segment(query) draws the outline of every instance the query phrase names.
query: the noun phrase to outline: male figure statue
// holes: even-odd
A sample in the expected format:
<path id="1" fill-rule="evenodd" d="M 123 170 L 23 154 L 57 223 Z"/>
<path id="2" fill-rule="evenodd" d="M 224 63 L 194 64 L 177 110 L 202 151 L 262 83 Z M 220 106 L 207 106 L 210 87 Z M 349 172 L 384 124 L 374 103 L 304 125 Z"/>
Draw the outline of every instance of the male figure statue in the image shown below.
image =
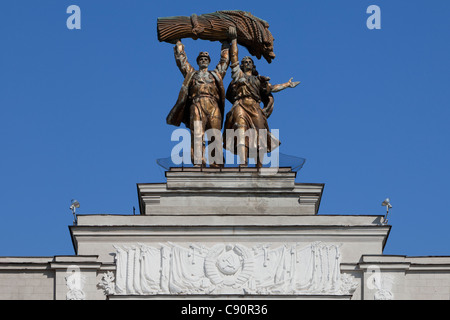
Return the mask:
<path id="1" fill-rule="evenodd" d="M 184 77 L 184 81 L 182 86 L 176 103 L 167 117 L 167 123 L 173 125 L 178 126 L 183 122 L 191 132 L 191 155 L 192 163 L 197 166 L 206 164 L 205 155 L 205 141 L 204 136 L 207 129 L 216 129 L 220 135 L 224 117 L 225 95 L 223 80 L 230 62 L 229 57 L 229 48 L 230 46 L 228 42 L 222 42 L 221 55 L 220 61 L 214 70 L 209 71 L 208 67 L 211 61 L 209 54 L 206 52 L 201 52 L 197 58 L 197 63 L 199 67 L 198 71 L 188 62 L 184 47 L 179 39 L 174 48 L 175 58 L 177 65 Z M 220 165 L 210 162 L 210 166 L 216 167 Z M 213 158 L 217 159 L 216 154 L 212 153 Z M 224 156 L 220 156 L 221 161 Z M 222 152 L 222 148 L 218 151 Z"/>

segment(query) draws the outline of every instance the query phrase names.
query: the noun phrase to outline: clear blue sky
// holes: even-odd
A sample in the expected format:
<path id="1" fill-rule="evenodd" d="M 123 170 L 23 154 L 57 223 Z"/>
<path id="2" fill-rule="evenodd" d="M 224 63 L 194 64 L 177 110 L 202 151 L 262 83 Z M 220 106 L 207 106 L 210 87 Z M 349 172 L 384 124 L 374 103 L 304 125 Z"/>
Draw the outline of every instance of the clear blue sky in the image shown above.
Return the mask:
<path id="1" fill-rule="evenodd" d="M 322 0 L 314 1 L 161 1 L 11 0 L 2 2 L 0 13 L 0 256 L 40 256 L 69 255 L 74 253 L 68 229 L 72 222 L 70 199 L 75 198 L 81 202 L 80 214 L 132 214 L 133 205 L 138 209 L 136 183 L 164 182 L 163 170 L 156 165 L 156 159 L 169 156 L 174 143 L 169 140 L 174 127 L 165 124 L 165 118 L 176 99 L 182 80 L 173 58 L 172 45 L 158 42 L 156 32 L 157 17 L 208 13 L 219 10 L 244 10 L 268 21 L 275 40 L 276 59 L 270 65 L 264 60 L 255 61 L 260 73 L 271 77 L 273 83 L 285 82 L 291 77 L 302 82 L 297 88 L 275 93 L 275 111 L 269 120 L 270 127 L 280 129 L 281 152 L 308 159 L 295 181 L 302 182 L 326 183 L 319 214 L 356 214 L 383 215 L 385 210 L 380 203 L 389 196 L 393 205 L 389 222 L 393 226 L 384 254 L 417 255 L 450 255 L 450 187 L 449 110 L 450 96 L 450 46 L 449 1 Z M 209 51 L 215 65 L 219 55 L 219 42 L 185 40 L 188 56 L 193 62 L 199 51 Z M 380 6 L 382 15 L 381 30 L 368 30 L 366 7 L 373 4 Z M 81 7 L 81 30 L 68 30 L 66 9 L 71 3 Z M 241 47 L 241 56 L 248 53 Z M 231 81 L 228 72 L 225 83 Z"/>

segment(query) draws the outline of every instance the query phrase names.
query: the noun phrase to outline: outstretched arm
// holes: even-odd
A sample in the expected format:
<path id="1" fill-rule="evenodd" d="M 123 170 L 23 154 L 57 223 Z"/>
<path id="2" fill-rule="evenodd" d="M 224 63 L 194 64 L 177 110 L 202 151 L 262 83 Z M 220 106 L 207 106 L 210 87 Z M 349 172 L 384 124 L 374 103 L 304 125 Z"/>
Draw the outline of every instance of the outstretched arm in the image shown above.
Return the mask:
<path id="1" fill-rule="evenodd" d="M 178 40 L 174 48 L 174 54 L 176 62 L 177 65 L 184 77 L 189 73 L 195 71 L 194 67 L 188 62 L 186 54 L 184 49 L 184 45 L 182 44 L 180 40 Z"/>
<path id="2" fill-rule="evenodd" d="M 292 82 L 293 77 L 287 82 L 282 84 L 274 85 L 271 86 L 271 92 L 278 92 L 283 90 L 289 87 L 291 88 L 295 88 L 300 82 Z"/>

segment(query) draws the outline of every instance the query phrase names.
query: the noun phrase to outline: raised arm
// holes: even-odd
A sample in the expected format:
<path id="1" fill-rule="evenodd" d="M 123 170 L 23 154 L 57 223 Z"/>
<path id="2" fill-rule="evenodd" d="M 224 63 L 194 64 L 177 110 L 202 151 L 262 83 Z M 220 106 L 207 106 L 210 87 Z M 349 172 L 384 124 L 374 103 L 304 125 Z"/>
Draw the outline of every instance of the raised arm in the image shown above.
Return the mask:
<path id="1" fill-rule="evenodd" d="M 228 35 L 231 41 L 231 45 L 229 51 L 231 66 L 231 74 L 233 81 L 237 81 L 242 75 L 242 70 L 240 69 L 238 55 L 237 34 L 236 28 L 234 27 L 230 27 L 228 31 Z"/>
<path id="2" fill-rule="evenodd" d="M 235 27 L 229 27 L 228 34 L 229 37 L 231 41 L 230 56 L 230 58 L 232 66 L 239 63 L 238 56 L 237 36 L 237 32 Z"/>
<path id="3" fill-rule="evenodd" d="M 226 72 L 230 63 L 229 51 L 230 45 L 227 41 L 223 41 L 225 42 L 222 42 L 221 53 L 220 61 L 216 67 L 216 70 L 220 75 L 222 79 L 226 76 Z"/>
<path id="4" fill-rule="evenodd" d="M 185 78 L 187 74 L 192 72 L 195 71 L 194 67 L 188 62 L 186 54 L 184 49 L 184 45 L 182 44 L 180 40 L 178 40 L 174 48 L 174 54 L 176 62 L 177 65 L 180 71 L 183 75 Z"/>
<path id="5" fill-rule="evenodd" d="M 270 92 L 278 92 L 283 90 L 289 87 L 291 88 L 295 88 L 300 82 L 292 82 L 292 77 L 288 82 L 281 84 L 276 85 L 272 85 L 271 84 L 270 89 L 271 87 Z"/>

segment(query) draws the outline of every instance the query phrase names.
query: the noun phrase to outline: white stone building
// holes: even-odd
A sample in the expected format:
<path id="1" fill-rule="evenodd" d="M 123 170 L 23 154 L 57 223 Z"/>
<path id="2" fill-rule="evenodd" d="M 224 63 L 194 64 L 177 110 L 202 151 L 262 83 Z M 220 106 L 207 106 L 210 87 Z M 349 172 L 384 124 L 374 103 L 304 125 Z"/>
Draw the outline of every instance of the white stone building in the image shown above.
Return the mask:
<path id="1" fill-rule="evenodd" d="M 382 254 L 392 226 L 385 224 L 384 216 L 354 215 L 318 215 L 324 184 L 295 183 L 296 173 L 282 167 L 276 175 L 265 175 L 252 169 L 172 169 L 166 172 L 167 183 L 137 184 L 141 215 L 78 215 L 78 224 L 70 227 L 70 233 L 76 254 L 71 256 L 35 257 L 0 257 L 0 299 L 87 299 L 91 300 L 118 299 L 175 299 L 184 298 L 211 299 L 347 299 L 360 300 L 389 299 L 450 299 L 450 257 L 413 257 Z"/>

